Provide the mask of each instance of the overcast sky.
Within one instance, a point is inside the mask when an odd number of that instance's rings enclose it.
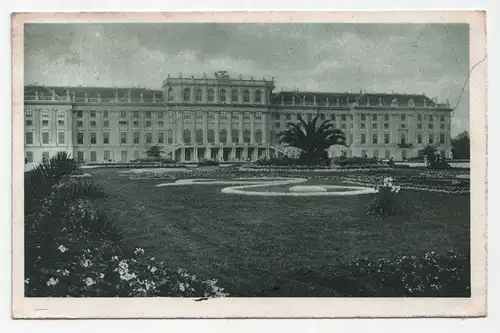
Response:
[[[234,75],[275,78],[277,90],[297,88],[302,91],[347,92],[379,92],[422,93],[443,101],[449,100],[452,106],[456,105],[468,72],[469,37],[467,25],[364,24],[170,24],[47,24],[25,25],[25,82],[52,85],[115,86],[127,87],[132,85],[160,89],[162,80],[168,75],[200,76],[205,72],[209,75],[218,70],[225,70]],[[469,95],[467,86],[454,115],[452,130],[454,135],[469,127]]]

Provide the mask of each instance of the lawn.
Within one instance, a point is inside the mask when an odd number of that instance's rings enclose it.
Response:
[[[329,282],[339,264],[365,256],[373,258],[391,258],[402,255],[418,255],[428,251],[443,252],[447,250],[469,251],[470,195],[454,195],[416,191],[400,191],[401,214],[387,219],[368,217],[364,215],[365,207],[373,197],[371,194],[345,197],[262,197],[225,194],[220,191],[226,185],[205,185],[166,187],[154,187],[163,180],[132,180],[112,169],[89,169],[95,179],[107,182],[105,190],[111,197],[103,204],[124,233],[127,243],[142,247],[157,258],[169,263],[173,268],[180,267],[204,279],[217,278],[221,287],[234,296],[333,296],[342,291],[332,289]],[[310,184],[322,182],[316,179]]]

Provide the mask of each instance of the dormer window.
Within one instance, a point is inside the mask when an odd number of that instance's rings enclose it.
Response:
[[[249,90],[244,90],[243,94],[243,98],[244,102],[250,102],[250,94]]]
[[[219,98],[221,102],[226,102],[226,91],[225,89],[221,89],[220,91]]]
[[[191,97],[190,93],[190,89],[189,88],[185,88],[183,92],[183,100],[186,101],[190,101],[190,97]]]
[[[397,107],[399,104],[397,99],[395,97],[391,102],[391,107]]]
[[[255,102],[257,103],[261,103],[262,99],[262,95],[260,90],[256,90],[255,93]]]
[[[167,97],[168,101],[173,101],[173,92],[171,87],[169,87],[167,91]]]
[[[410,99],[408,103],[409,108],[410,107],[414,107],[415,105],[415,103],[413,99]]]

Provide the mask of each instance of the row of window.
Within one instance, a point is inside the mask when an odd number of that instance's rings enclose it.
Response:
[[[65,117],[67,111],[63,109],[58,109],[57,112],[58,117]],[[42,117],[49,117],[49,110],[47,109],[40,109]],[[33,109],[26,109],[25,112],[25,116],[28,117],[32,117],[33,115]]]
[[[231,89],[231,97],[230,101],[234,103],[239,102],[239,89]],[[199,102],[203,101],[203,92],[201,88],[197,88],[194,92],[194,100]],[[192,93],[190,88],[185,88],[183,91],[183,101],[191,101],[191,95]],[[215,98],[215,90],[211,88],[207,90],[207,102],[214,102]],[[249,90],[246,88],[243,92],[243,102],[247,103],[251,102],[251,95]],[[226,96],[227,93],[226,89],[219,89],[219,102],[226,102],[227,97]],[[260,90],[256,90],[254,96],[253,102],[258,103],[262,103],[262,93]],[[167,101],[173,101],[174,97],[172,88],[168,88],[167,93]]]
[[[350,120],[354,119],[352,115],[343,114],[339,115],[334,114],[330,114],[330,121],[336,121],[337,116],[339,116],[342,121],[346,121],[348,115]],[[291,120],[292,116],[294,116],[298,119],[299,117],[303,117],[303,114],[299,113],[294,114],[292,113],[285,113],[284,116],[286,120]],[[324,112],[319,114],[319,119],[323,121],[326,120],[327,116]],[[385,122],[390,120],[389,114],[385,114],[380,116]],[[280,120],[282,115],[281,113],[275,113],[274,120]],[[379,115],[373,113],[372,117],[372,121],[378,121]],[[314,115],[315,114],[309,113],[306,116],[308,121],[311,121]],[[360,114],[360,121],[366,121],[366,114]],[[400,121],[406,121],[406,115],[400,115]],[[428,118],[430,122],[434,121],[433,116],[429,114]],[[422,116],[418,114],[417,119],[418,121],[422,121]],[[444,122],[445,118],[444,116],[440,116],[440,122]]]
[[[25,132],[25,144],[33,144],[34,140],[34,133],[32,132]],[[50,133],[48,132],[42,132],[42,144],[49,144],[50,142]],[[64,132],[58,132],[57,141],[58,144],[65,144],[65,139],[66,133]]]
[[[407,142],[406,134],[404,133],[400,133],[399,142],[399,143],[404,144],[408,143]],[[367,137],[366,133],[361,133],[360,136],[360,143],[363,144],[367,144]],[[384,133],[384,138],[383,143],[385,144],[389,144],[390,142],[390,134],[388,133]],[[432,144],[434,144],[434,134],[428,134],[427,139],[427,143]],[[371,143],[374,144],[378,144],[378,134],[372,134]],[[439,143],[444,145],[445,141],[445,134],[440,132],[439,137]],[[417,144],[422,144],[423,142],[423,134],[419,133],[417,133]]]

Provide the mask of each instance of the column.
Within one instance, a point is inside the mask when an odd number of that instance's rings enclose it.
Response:
[[[360,122],[359,115],[355,113],[353,113],[353,121],[352,119],[353,128],[352,126],[353,142],[350,144],[359,145],[360,143]],[[350,116],[348,115],[347,127],[350,128],[351,124]]]
[[[250,142],[253,146],[255,143],[255,112],[251,112],[250,115]]]
[[[198,148],[194,147],[196,148],[193,148],[193,156],[192,160],[194,161],[198,161]]]
[[[234,147],[231,148],[230,160],[234,160],[236,156],[236,148]]]
[[[210,111],[204,111],[203,114],[203,145],[206,146],[208,145],[208,112]]]
[[[267,120],[268,112],[262,112],[261,125],[262,123],[262,144],[267,146],[268,144],[269,146],[268,137],[268,128],[267,124],[268,118]]]
[[[196,131],[197,113],[199,111],[194,111],[192,112],[191,113],[191,122],[192,120],[191,126],[192,138],[191,136],[192,141],[191,145],[195,146],[197,145],[196,140]]]
[[[367,134],[366,142],[371,145],[372,143],[373,145],[372,136],[372,115],[370,114],[366,114],[366,118]]]
[[[218,151],[218,160],[221,161],[223,160],[223,148],[219,148]]]
[[[397,126],[396,115],[391,115],[390,119],[391,137],[391,144],[395,145],[398,141],[397,132]]]
[[[409,128],[408,133],[409,131],[408,143],[410,143],[414,146],[416,144],[415,127],[416,127],[415,116],[414,114],[410,115],[407,115],[408,119]]]
[[[246,145],[243,150],[242,155],[241,157],[246,161],[248,157],[248,148]]]
[[[177,112],[178,130],[178,142],[182,144],[184,144],[183,134],[184,128],[184,117],[183,112],[185,111],[179,111]]]
[[[220,144],[219,131],[219,119],[220,115],[219,112],[215,112],[215,122],[214,124],[215,144]]]
[[[227,112],[227,143],[228,145],[232,145],[232,112]]]
[[[243,112],[239,112],[238,117],[238,122],[239,140],[239,144],[242,145],[243,143],[243,132],[244,128],[243,119]]]

